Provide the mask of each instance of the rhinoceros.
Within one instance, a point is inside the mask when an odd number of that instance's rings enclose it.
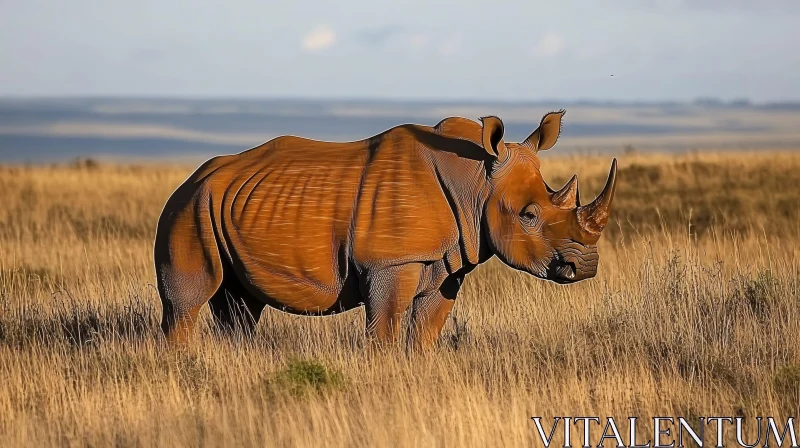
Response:
[[[478,121],[457,117],[446,118],[433,127],[404,124],[362,141],[338,143],[283,136],[238,154],[215,157],[202,164],[169,198],[158,221],[154,252],[158,289],[163,307],[162,328],[171,344],[189,340],[200,309],[208,302],[216,327],[252,330],[266,305],[294,314],[329,315],[365,306],[367,335],[377,342],[393,343],[400,337],[402,314],[411,307],[407,341],[415,347],[435,344],[467,273],[494,255],[511,267],[563,285],[596,276],[598,262],[597,242],[609,217],[616,181],[616,158],[612,163],[606,186],[593,202],[580,206],[576,176],[556,192],[543,181],[537,152],[552,148],[560,135],[563,110],[546,114],[535,131],[521,143],[505,143],[503,121],[492,115]]]

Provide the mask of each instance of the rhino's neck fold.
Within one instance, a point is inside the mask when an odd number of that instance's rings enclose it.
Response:
[[[483,261],[486,244],[482,230],[483,214],[489,191],[484,162],[460,157],[450,152],[434,150],[431,154],[438,181],[454,215],[458,224],[459,232],[459,249],[457,254],[448,254],[448,264],[454,272],[463,266],[476,265]],[[450,260],[457,255],[460,260]]]

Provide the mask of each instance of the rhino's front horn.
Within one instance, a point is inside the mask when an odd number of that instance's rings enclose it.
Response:
[[[605,186],[601,193],[588,205],[577,208],[578,221],[583,229],[587,232],[597,235],[601,232],[607,223],[610,215],[611,207],[615,191],[617,165],[617,161],[615,158],[612,163],[609,175]]]
[[[550,201],[556,206],[563,209],[571,209],[579,206],[579,195],[577,175],[573,175],[573,177],[559,190],[553,193]]]

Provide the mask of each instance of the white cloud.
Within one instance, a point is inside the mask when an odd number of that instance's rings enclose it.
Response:
[[[422,33],[416,33],[418,34],[413,34],[409,36],[408,41],[410,45],[413,49],[421,49],[425,47],[428,42],[428,36]]]
[[[462,45],[462,39],[460,35],[454,35],[449,38],[440,44],[439,48],[439,52],[444,55],[451,55],[457,53],[460,49]]]
[[[336,36],[335,32],[327,26],[322,25],[316,28],[304,37],[302,44],[303,48],[308,51],[316,51],[325,49],[331,46],[335,42]]]
[[[559,54],[565,49],[565,43],[563,38],[561,35],[554,33],[548,33],[539,40],[534,46],[533,51],[535,55],[543,57],[551,57]]]

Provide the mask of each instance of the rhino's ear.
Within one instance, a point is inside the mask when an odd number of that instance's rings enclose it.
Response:
[[[563,109],[559,111],[546,114],[543,118],[539,126],[522,144],[538,152],[552,148],[556,143],[561,132],[562,118],[565,113]]]
[[[481,117],[482,127],[482,141],[484,149],[492,156],[496,158],[503,159],[506,155],[507,149],[503,140],[504,132],[504,124],[498,117],[494,116]]]

